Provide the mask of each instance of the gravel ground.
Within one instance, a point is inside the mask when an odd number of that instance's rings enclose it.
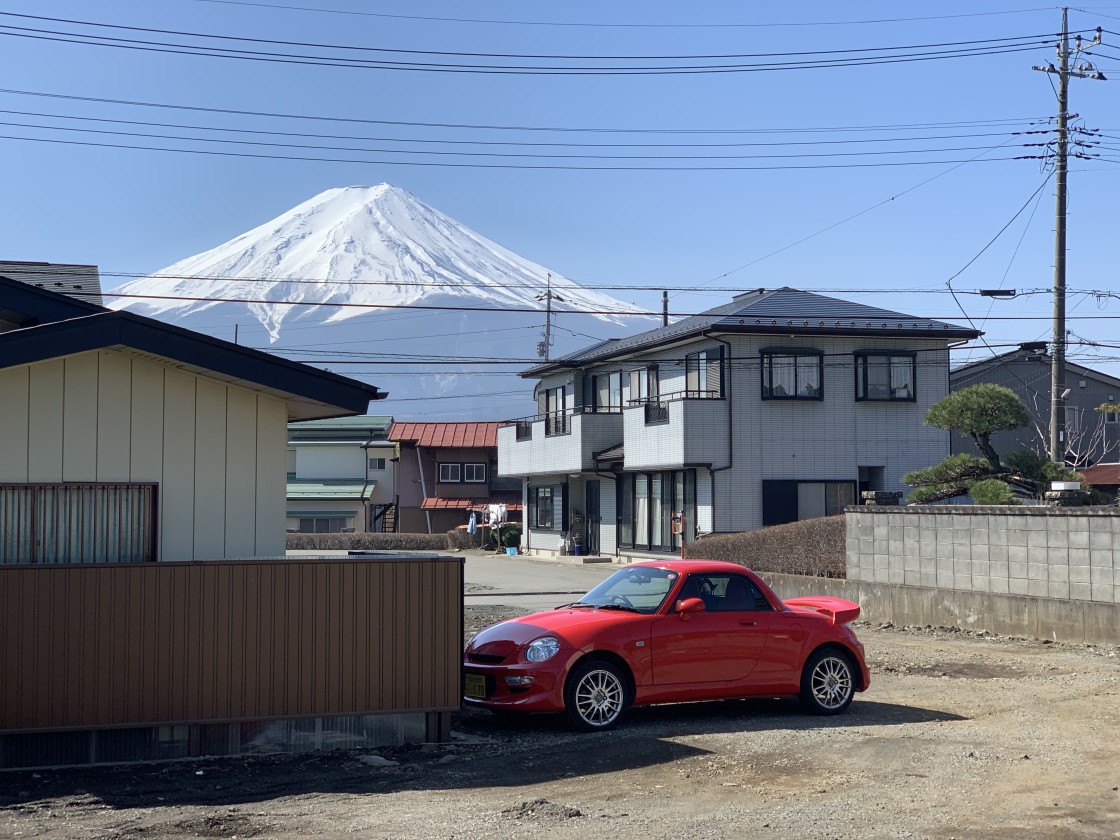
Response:
[[[1120,838],[1120,649],[1050,644],[942,629],[860,625],[856,626],[867,648],[874,683],[845,716],[822,719],[803,715],[793,701],[745,701],[636,709],[618,731],[588,735],[570,732],[562,720],[544,716],[509,722],[475,710],[457,716],[454,743],[382,750],[379,754],[337,753],[290,757],[190,762],[142,767],[0,773],[0,837],[115,838],[341,838],[582,838],[592,834],[628,838],[952,838]],[[467,633],[519,611],[477,606],[467,610]]]

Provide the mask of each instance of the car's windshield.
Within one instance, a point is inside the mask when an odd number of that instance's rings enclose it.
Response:
[[[643,613],[653,613],[657,611],[680,576],[676,571],[650,567],[629,567],[616,572],[581,598],[577,603],[601,608],[608,607],[627,609]]]

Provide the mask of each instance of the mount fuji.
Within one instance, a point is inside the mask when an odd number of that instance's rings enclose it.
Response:
[[[416,419],[500,419],[536,413],[529,384],[515,373],[535,363],[551,290],[553,357],[599,340],[650,328],[655,323],[638,307],[584,287],[518,255],[466,227],[398,187],[384,185],[330,189],[226,243],[111,290],[109,305],[270,351],[368,381],[389,392],[390,399],[372,405],[371,411]]]

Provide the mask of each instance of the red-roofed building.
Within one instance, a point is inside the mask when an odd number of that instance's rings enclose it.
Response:
[[[1115,500],[1120,489],[1120,463],[1104,463],[1080,469],[1078,472],[1083,476],[1085,484],[1097,490],[1110,494]]]
[[[389,440],[398,443],[398,456],[393,480],[398,514],[397,527],[399,532],[436,533],[450,530],[466,523],[471,511],[493,504],[506,504],[512,520],[519,520],[521,508],[521,485],[518,479],[499,479],[496,474],[497,454],[497,422],[394,422],[389,432]]]

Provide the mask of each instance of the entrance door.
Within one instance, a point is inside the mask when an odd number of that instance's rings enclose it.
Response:
[[[600,494],[600,480],[588,480],[585,484],[585,498],[587,517],[587,531],[585,544],[589,555],[598,555],[600,550],[600,533],[601,517]]]

